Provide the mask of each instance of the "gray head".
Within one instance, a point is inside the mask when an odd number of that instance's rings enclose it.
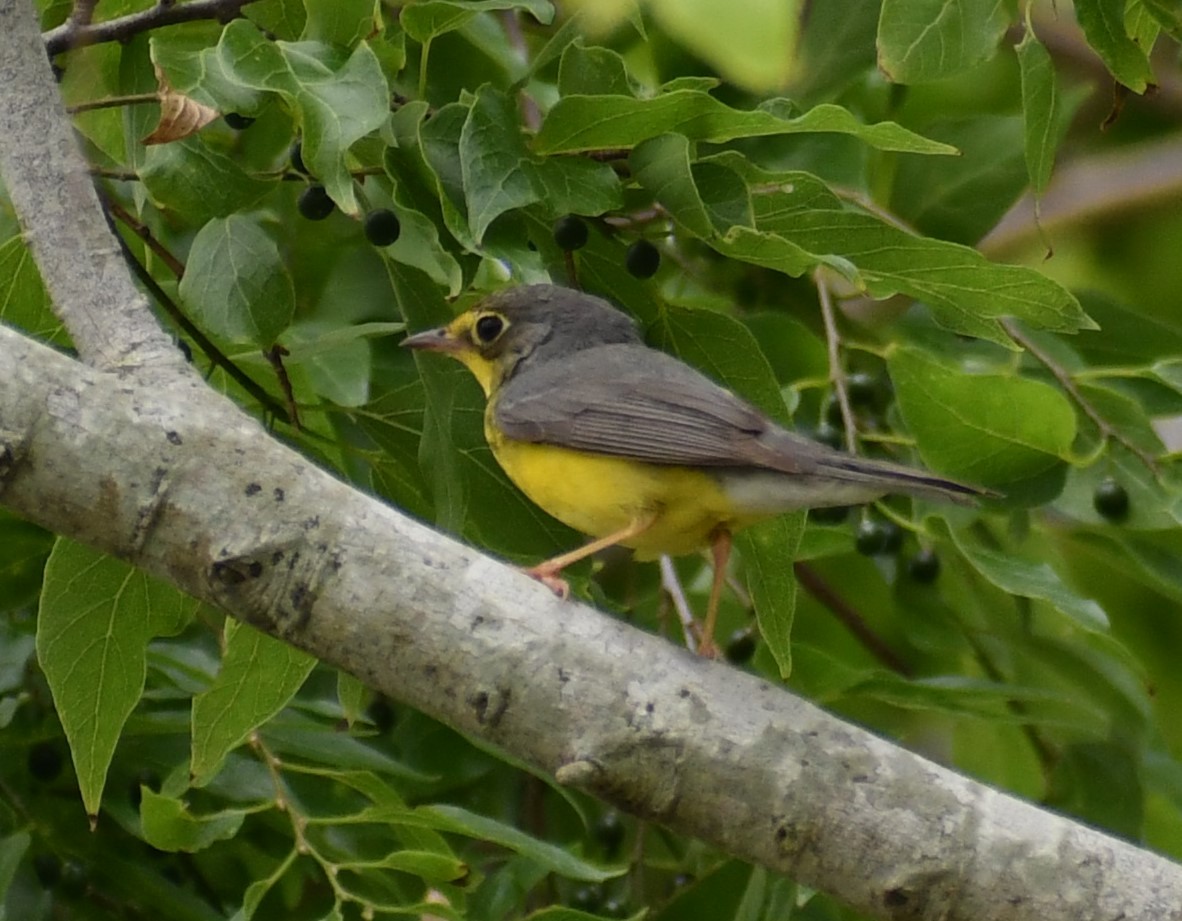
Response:
[[[506,379],[530,362],[553,360],[584,349],[607,344],[638,343],[642,341],[632,319],[603,299],[571,289],[553,285],[538,284],[507,289],[490,295],[473,308],[472,337],[482,354],[500,365]]]

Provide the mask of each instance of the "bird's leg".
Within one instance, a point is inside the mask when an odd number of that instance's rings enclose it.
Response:
[[[569,584],[558,574],[565,568],[597,552],[641,534],[651,526],[657,518],[656,513],[632,520],[625,528],[592,541],[574,550],[523,570],[528,575],[550,588],[555,594],[564,599],[569,596]]]
[[[705,621],[701,628],[697,653],[706,658],[718,658],[719,651],[714,638],[719,605],[723,588],[725,583],[727,566],[732,547],[732,536],[730,531],[724,527],[720,527],[712,534],[711,551],[713,566],[713,579]]]

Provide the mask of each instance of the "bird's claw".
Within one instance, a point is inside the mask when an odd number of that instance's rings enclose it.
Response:
[[[556,596],[562,600],[568,599],[570,595],[569,583],[554,572],[540,566],[524,569],[525,574],[540,582],[552,591]]]

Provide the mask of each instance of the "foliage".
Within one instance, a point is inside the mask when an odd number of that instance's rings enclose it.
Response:
[[[737,571],[755,598],[728,597],[720,636],[739,632],[746,659],[753,612],[762,637],[747,667],[973,775],[1182,858],[1182,727],[1177,723],[1181,508],[1158,423],[1182,414],[1177,214],[1141,208],[1107,224],[1047,215],[1057,252],[1047,264],[1037,235],[1016,239],[1007,265],[975,248],[1025,190],[1046,191],[1061,147],[1070,165],[1176,135],[1177,107],[1153,109],[1138,97],[1156,79],[1148,51],[1182,36],[1176,3],[1076,1],[1083,39],[1039,3],[1017,17],[1010,3],[870,0],[810,4],[746,0],[718,20],[717,4],[421,0],[396,9],[365,0],[259,0],[228,24],[201,20],[59,55],[66,104],[111,100],[75,119],[130,251],[226,357],[271,395],[264,403],[216,366],[210,380],[263,416],[296,405],[302,425],[284,436],[363,488],[508,560],[533,562],[579,541],[508,485],[482,441],[480,392],[461,369],[401,352],[391,331],[434,325],[501,284],[556,279],[611,298],[636,316],[648,336],[777,416],[824,436],[851,423],[861,452],[915,462],[1006,494],[976,510],[891,500],[872,511],[779,520],[741,539]],[[408,916],[565,919],[639,914],[654,918],[852,918],[838,903],[557,790],[439,725],[111,560],[0,516],[0,905],[9,917],[339,918]],[[611,559],[576,571],[578,590],[647,630],[665,630],[671,617],[654,567]],[[63,340],[13,219],[0,217],[1,317],[45,339]],[[157,90],[157,68],[170,91],[231,118],[150,146],[156,111],[128,97]],[[867,515],[898,526],[870,557],[854,550],[857,524]],[[588,244],[568,254],[551,237],[554,222],[571,214],[586,222]],[[382,208],[396,215],[389,246],[368,243],[361,219]],[[629,275],[625,253],[640,239],[659,250],[656,274]],[[694,603],[704,604],[703,562],[686,558],[676,567]],[[336,205],[307,219],[296,202],[314,184]],[[1068,52],[1099,59],[1112,75],[1067,73]],[[107,0],[100,14],[114,19],[150,4]],[[1128,505],[1093,498],[1115,480]],[[259,349],[284,364],[290,395]],[[46,28],[69,11],[44,2]],[[828,334],[821,315],[833,301],[837,324]],[[1114,79],[1124,111],[1107,112]]]

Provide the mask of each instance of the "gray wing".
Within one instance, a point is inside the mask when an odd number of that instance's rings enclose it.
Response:
[[[630,458],[657,464],[757,468],[801,476],[816,483],[845,485],[847,489],[830,500],[820,491],[811,504],[849,504],[892,492],[956,502],[996,494],[898,464],[854,456],[787,431],[753,407],[673,357],[639,345],[620,344],[594,347],[552,360],[535,369],[525,368],[499,390],[493,412],[498,426],[509,439],[559,445],[589,452]]]
[[[666,354],[635,345],[610,345],[587,349],[522,372],[502,388],[493,411],[498,425],[508,437],[523,441],[556,444],[590,452],[627,457],[658,464],[724,466],[766,466],[794,473],[795,461],[782,455],[770,464],[766,446],[760,439],[768,434],[789,435],[754,408],[688,366]],[[816,444],[799,439],[809,449]]]

